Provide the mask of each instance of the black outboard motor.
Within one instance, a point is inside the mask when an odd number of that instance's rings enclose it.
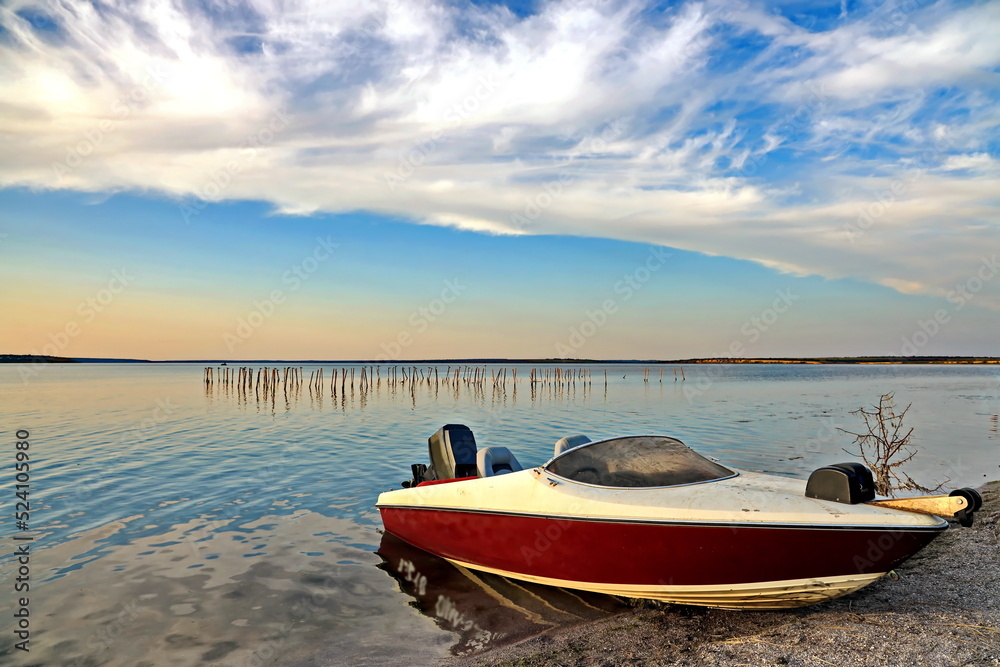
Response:
[[[869,469],[857,462],[849,462],[836,464],[819,468],[811,474],[807,483],[805,493],[806,497],[832,501],[848,504],[857,504],[871,501],[875,499],[875,491],[873,475]]]
[[[477,445],[472,431],[466,426],[458,424],[449,424],[444,426],[428,439],[430,466],[415,463],[411,468],[414,477],[410,480],[403,482],[403,487],[408,488],[416,486],[423,481],[440,480],[477,476]]]
[[[414,487],[423,481],[425,481],[425,477],[428,467],[426,464],[412,464],[411,467],[412,478],[409,480],[405,480],[401,483],[403,488],[409,488]]]

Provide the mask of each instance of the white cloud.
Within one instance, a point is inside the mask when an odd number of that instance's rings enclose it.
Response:
[[[907,292],[940,294],[975,269],[985,248],[997,246],[999,173],[987,147],[1000,115],[988,78],[1000,62],[1000,6],[990,2],[957,9],[938,3],[913,12],[890,32],[852,9],[835,28],[811,32],[767,9],[691,3],[660,13],[635,2],[551,2],[522,20],[503,8],[381,0],[360,7],[308,1],[225,5],[225,19],[201,14],[169,0],[147,0],[102,8],[70,2],[0,6],[0,121],[0,185],[92,190],[153,189],[183,198],[262,199],[287,212],[367,210],[488,233],[547,233],[601,236],[664,244],[755,261],[783,272],[857,278]],[[44,11],[62,32],[35,29],[23,16],[28,8]],[[997,286],[991,284],[976,302],[1000,308]],[[744,57],[737,49],[745,38],[765,43]]]
[[[913,25],[904,33],[887,37],[871,35],[855,29],[851,43],[841,40],[829,40],[830,57],[842,65],[838,70],[822,77],[819,82],[832,96],[860,98],[889,91],[911,88],[919,89],[938,84],[953,85],[969,78],[977,79],[1000,61],[1000,40],[996,40],[996,29],[1000,21],[1000,4],[988,3],[969,10],[959,12],[940,23],[924,27]]]
[[[966,170],[970,170],[980,172],[997,172],[1000,166],[1000,162],[985,153],[977,153],[973,154],[965,154],[949,156],[941,167],[943,171]]]

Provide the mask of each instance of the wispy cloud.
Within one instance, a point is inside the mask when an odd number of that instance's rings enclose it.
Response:
[[[102,192],[132,189],[165,193],[185,201],[205,196],[205,185],[228,173],[218,199],[266,199],[285,212],[366,210],[485,232],[577,234],[649,242],[752,260],[788,272],[857,278],[908,292],[942,295],[967,276],[999,239],[997,155],[1000,4],[937,2],[833,7],[829,16],[800,17],[756,3],[688,2],[663,10],[635,2],[550,1],[524,17],[498,5],[375,1],[358,6],[317,2],[248,2],[207,9],[202,3],[155,0],[101,4],[19,1],[0,7],[0,185]],[[516,215],[561,177],[561,194],[526,226]],[[977,303],[1000,309],[1000,294],[983,292]],[[288,122],[267,136],[276,114]]]

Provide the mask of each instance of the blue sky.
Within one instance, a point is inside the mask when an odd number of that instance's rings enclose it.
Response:
[[[23,316],[0,336],[1,351],[154,358],[375,358],[404,336],[400,358],[484,356],[623,358],[725,356],[739,343],[748,355],[995,354],[1000,312],[998,253],[1000,4],[985,2],[836,3],[374,2],[343,8],[316,2],[202,4],[153,0],[142,3],[11,2],[0,9],[0,133],[0,305]],[[85,303],[99,296],[108,302],[92,317]],[[283,299],[272,308],[265,302],[276,289]],[[127,284],[110,283],[125,266]]]

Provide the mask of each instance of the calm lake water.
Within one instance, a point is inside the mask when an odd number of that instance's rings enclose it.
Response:
[[[850,411],[892,390],[900,407],[913,403],[908,417],[919,453],[905,470],[920,482],[951,478],[950,486],[975,486],[1000,477],[1000,368],[985,366],[846,366],[732,365],[684,367],[685,380],[675,382],[672,365],[660,376],[656,366],[644,383],[642,365],[591,366],[592,384],[529,386],[527,365],[504,388],[440,385],[388,386],[385,380],[365,392],[357,386],[331,397],[329,363],[322,392],[279,391],[273,400],[217,384],[205,390],[202,365],[162,364],[48,365],[24,383],[15,365],[0,366],[0,415],[3,463],[0,578],[3,618],[0,655],[11,664],[133,665],[422,664],[525,637],[550,627],[616,613],[623,607],[617,599],[536,587],[466,572],[384,535],[374,505],[378,493],[409,477],[409,464],[426,461],[427,438],[445,422],[470,425],[480,445],[510,446],[525,467],[545,463],[557,438],[582,432],[594,439],[629,433],[672,435],[727,464],[804,479],[817,466],[853,458],[841,450],[852,442],[835,428],[859,428]],[[31,536],[30,653],[13,650],[14,535]],[[14,523],[14,454],[17,429],[31,432],[30,532],[18,531]],[[304,365],[305,380],[317,366]]]

